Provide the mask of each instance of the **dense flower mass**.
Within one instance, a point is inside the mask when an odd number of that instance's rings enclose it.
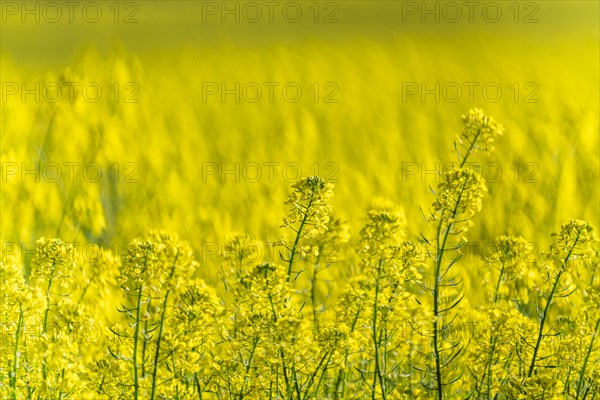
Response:
[[[294,185],[286,203],[288,214],[281,229],[292,238],[281,242],[276,256],[265,250],[268,244],[243,233],[232,234],[222,245],[218,283],[205,279],[205,269],[188,243],[172,232],[152,231],[127,245],[120,256],[105,248],[85,257],[72,245],[57,239],[40,238],[29,260],[14,254],[3,256],[0,266],[0,399],[136,399],[261,399],[474,399],[497,400],[596,399],[600,394],[600,287],[598,242],[595,229],[590,223],[574,219],[561,225],[544,251],[521,236],[500,234],[482,249],[475,274],[464,269],[463,259],[473,217],[482,210],[487,190],[483,179],[474,169],[456,165],[443,174],[424,233],[412,238],[404,209],[389,200],[375,200],[368,209],[356,240],[352,240],[346,221],[334,212],[331,202],[334,186],[319,177],[303,178]],[[472,110],[464,119],[465,126],[458,143],[466,146],[458,155],[464,162],[476,149],[488,154],[503,127],[479,110]],[[344,280],[331,278],[335,267]]]

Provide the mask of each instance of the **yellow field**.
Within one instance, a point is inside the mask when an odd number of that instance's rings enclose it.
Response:
[[[593,399],[600,395],[598,246],[595,230],[600,224],[599,162],[599,5],[594,2],[408,2],[404,1],[272,2],[140,1],[77,3],[71,15],[65,3],[2,2],[1,55],[1,217],[2,264],[0,398],[207,399],[380,399],[464,398],[479,399]],[[492,138],[495,149],[481,149]]]

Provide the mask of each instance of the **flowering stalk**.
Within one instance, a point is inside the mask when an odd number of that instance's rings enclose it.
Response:
[[[347,289],[343,295],[337,314],[338,314],[337,323],[349,326],[349,331],[348,336],[354,336],[357,326],[364,309],[361,305],[367,300],[366,292],[362,287],[366,286],[365,277],[360,276],[348,284]],[[348,346],[345,350],[343,360],[338,370],[337,378],[334,385],[333,400],[344,398],[346,386],[347,370],[351,348]]]
[[[285,203],[292,206],[289,215],[284,218],[282,227],[290,228],[295,234],[294,242],[288,250],[289,254],[287,261],[287,272],[286,283],[291,283],[298,252],[304,259],[309,253],[318,256],[318,246],[311,245],[310,241],[328,231],[327,225],[331,218],[331,209],[329,201],[333,194],[333,184],[328,183],[317,175],[301,179],[292,186],[293,190]],[[287,365],[285,348],[281,346],[279,353],[282,365],[284,379],[286,386],[286,393],[289,397],[294,391],[299,400],[301,397],[301,391],[298,380],[298,374],[294,362],[291,366]],[[312,303],[316,305],[315,285],[311,289]],[[293,281],[295,281],[301,271],[299,271]],[[313,314],[316,322],[317,315]]]
[[[138,289],[138,293],[137,298],[135,309],[136,315],[134,324],[135,324],[133,339],[133,370],[134,380],[133,384],[134,390],[134,399],[137,400],[139,396],[139,389],[138,364],[137,359],[138,349],[140,320],[142,295],[143,291],[143,287],[140,285]]]
[[[379,302],[380,284],[381,276],[382,272],[383,260],[380,259],[377,263],[377,274],[375,280],[375,293],[373,309],[372,328],[372,337],[375,354],[374,360],[375,366],[375,372],[373,377],[372,390],[372,400],[375,400],[377,384],[379,384],[381,390],[382,398],[386,400],[386,389],[381,370],[380,363],[380,356],[379,352],[381,345],[381,339],[378,333],[378,325],[377,327]]]
[[[559,263],[553,283],[550,292],[547,297],[545,306],[540,316],[540,320],[539,327],[531,361],[528,368],[527,377],[531,378],[535,370],[539,350],[543,339],[546,335],[544,329],[555,295],[563,290],[558,290],[558,285],[563,274],[568,274],[573,261],[578,258],[589,258],[590,254],[590,244],[596,240],[592,226],[584,221],[574,220],[561,225],[559,234],[554,235],[556,239],[552,244],[550,250],[547,254],[548,258],[553,261]]]
[[[170,367],[165,361],[169,357],[163,357],[163,342],[165,334],[165,324],[169,308],[168,303],[172,293],[177,294],[181,289],[182,282],[190,278],[196,264],[193,260],[191,249],[187,243],[180,241],[176,235],[165,232],[152,231],[146,239],[135,239],[128,247],[119,276],[120,285],[126,294],[135,298],[133,306],[118,309],[131,320],[130,327],[134,329],[132,333],[118,329],[110,329],[117,337],[131,340],[131,346],[124,355],[120,349],[116,352],[109,349],[110,353],[116,361],[125,360],[131,365],[131,384],[117,381],[118,386],[131,388],[133,399],[147,398],[152,400],[161,394],[159,387],[164,370],[162,366]],[[160,299],[161,307],[151,306],[151,301]],[[149,379],[149,385],[143,386],[141,381]],[[180,386],[175,386],[174,393]]]
[[[302,220],[296,234],[295,240],[290,253],[288,265],[287,276],[287,281],[289,282],[291,278],[293,263],[298,246],[302,233],[304,227],[306,223],[308,216],[308,212],[312,206],[313,198],[312,199],[313,194],[311,192],[311,197],[310,197],[306,206],[306,210],[302,218]]]
[[[486,262],[491,266],[497,263],[501,264],[500,265],[498,276],[491,297],[490,308],[490,328],[489,337],[483,371],[477,380],[475,386],[475,392],[479,397],[484,387],[486,387],[485,395],[487,399],[492,399],[492,384],[494,376],[492,368],[497,348],[502,345],[501,340],[501,330],[494,327],[496,323],[496,307],[504,300],[506,296],[501,294],[501,285],[509,286],[521,275],[525,273],[523,263],[528,247],[528,243],[524,238],[501,235],[495,239],[492,253],[487,256]],[[509,310],[500,307],[500,313],[506,315],[506,318],[510,318]],[[512,296],[517,293],[511,293]]]
[[[10,379],[10,385],[12,392],[13,400],[17,399],[16,383],[17,381],[17,374],[19,363],[19,341],[21,333],[21,330],[23,322],[23,309],[21,303],[19,306],[19,318],[17,324],[17,329],[15,335],[15,341],[13,363],[13,368],[12,375]]]
[[[157,374],[159,363],[159,359],[161,343],[163,336],[164,324],[168,301],[171,290],[167,289],[162,306],[161,314],[159,324],[159,329],[155,351],[153,366],[152,380],[151,397],[150,395],[151,400],[154,400],[156,390]],[[179,249],[177,249],[174,258],[170,273],[168,277],[169,282],[173,277],[177,263],[177,261],[179,254]]]
[[[502,134],[504,128],[478,109],[472,109],[463,119],[464,129],[455,142],[455,147],[459,160],[459,165],[444,173],[444,182],[439,185],[438,196],[434,205],[435,211],[430,217],[430,221],[437,221],[434,245],[425,239],[434,250],[433,287],[429,289],[432,295],[433,309],[432,335],[433,355],[435,363],[434,389],[437,393],[437,399],[442,400],[444,396],[444,388],[453,382],[445,382],[443,369],[449,366],[462,351],[462,347],[453,352],[459,343],[450,345],[450,355],[444,358],[442,347],[443,340],[442,333],[449,328],[449,324],[440,323],[440,319],[453,309],[458,306],[464,295],[455,294],[448,307],[442,304],[442,287],[457,288],[458,284],[451,279],[445,280],[447,274],[460,257],[460,252],[448,264],[444,265],[446,253],[450,251],[458,252],[466,240],[462,235],[471,225],[470,220],[481,208],[481,199],[487,190],[481,177],[474,170],[464,167],[468,158],[477,150],[487,153],[493,150],[493,144],[495,137]],[[457,241],[451,245],[448,241],[451,235],[457,237]],[[465,142],[466,151],[462,155],[459,148]]]
[[[406,234],[406,222],[403,212],[392,203],[380,200],[374,203],[367,213],[367,222],[360,232],[360,247],[362,275],[364,279],[361,283],[369,306],[366,310],[365,323],[367,330],[364,334],[369,341],[368,345],[373,355],[364,363],[368,367],[373,364],[372,372],[369,367],[365,372],[371,375],[370,397],[387,399],[394,388],[393,381],[389,378],[392,372],[388,368],[388,360],[396,331],[394,324],[404,317],[397,312],[403,298],[402,285],[412,280],[415,273],[415,245],[403,241]],[[352,332],[359,316],[360,308],[352,316],[354,320],[348,321]]]
[[[45,300],[46,307],[44,313],[44,317],[42,330],[42,334],[45,335],[47,332],[48,319],[50,310],[50,291],[52,287],[52,283],[54,276],[55,268],[56,264],[56,260],[53,260],[52,265],[50,269],[50,277],[48,281],[48,285],[45,292],[46,297]],[[46,360],[42,360],[42,378],[45,386],[47,377],[47,371]]]
[[[585,376],[589,361],[593,348],[595,340],[598,335],[600,331],[600,317],[596,321],[593,331],[590,343],[586,353],[582,368],[580,372],[576,390],[576,400],[580,398],[585,380]]]
[[[328,183],[322,178],[316,176],[312,176],[300,180],[292,185],[293,191],[288,197],[286,204],[291,205],[292,207],[288,216],[284,218],[282,227],[286,227],[295,232],[295,237],[293,245],[289,249],[289,258],[286,260],[288,264],[287,273],[287,282],[291,281],[294,263],[298,252],[300,251],[304,258],[308,251],[315,251],[311,247],[303,248],[304,242],[326,231],[327,227],[326,224],[330,221],[331,210],[329,204],[329,200],[333,194],[333,184]]]
[[[321,271],[327,268],[333,263],[338,261],[340,256],[340,246],[350,240],[345,221],[331,215],[326,225],[326,230],[312,238],[306,247],[313,249],[314,261],[309,275],[310,295],[312,312],[315,334],[319,335],[320,327],[319,314],[324,305],[322,302],[320,305],[317,297],[317,287],[319,280],[318,276]]]
[[[42,325],[42,337],[47,340],[48,330],[48,325],[50,321],[51,311],[59,310],[59,306],[52,303],[52,295],[59,291],[54,287],[58,284],[60,288],[71,288],[73,284],[72,279],[73,272],[75,269],[75,256],[73,247],[64,243],[58,239],[48,239],[42,238],[36,242],[36,253],[31,262],[32,273],[30,279],[31,285],[38,288],[43,291],[45,300]],[[42,376],[41,389],[38,395],[51,395],[55,388],[60,394],[64,381],[64,375],[62,371],[57,375],[60,377],[59,382],[55,385],[51,385],[48,381],[50,360],[49,357],[44,356],[41,361]],[[64,368],[62,363],[57,363],[55,373]]]

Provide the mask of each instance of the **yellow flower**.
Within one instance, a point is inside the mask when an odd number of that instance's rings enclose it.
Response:
[[[458,151],[458,146],[463,147],[462,159],[465,161],[470,154],[477,150],[482,151],[486,156],[494,150],[494,144],[496,137],[503,135],[504,131],[504,127],[500,124],[492,117],[485,114],[482,109],[476,108],[470,109],[467,115],[463,115],[463,131],[455,138],[455,146]]]

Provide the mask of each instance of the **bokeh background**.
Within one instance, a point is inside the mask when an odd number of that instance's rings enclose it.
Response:
[[[520,235],[543,248],[562,221],[578,217],[599,226],[599,3],[592,1],[478,2],[471,15],[465,2],[344,1],[248,2],[155,1],[78,3],[71,19],[66,6],[61,6],[62,17],[42,2],[3,2],[0,46],[2,91],[1,116],[1,236],[5,253],[17,244],[26,257],[39,237],[57,237],[82,244],[92,243],[116,249],[155,227],[178,232],[195,250],[209,279],[217,273],[220,259],[214,250],[232,231],[249,233],[268,242],[281,239],[281,218],[288,212],[284,202],[295,177],[319,174],[335,182],[334,209],[350,223],[350,233],[356,238],[369,202],[382,196],[404,207],[412,239],[426,228],[419,210],[429,208],[436,183],[435,169],[456,160],[452,141],[461,128],[461,115],[478,106],[504,124],[506,131],[493,154],[478,165],[488,181],[489,195],[469,237],[483,243],[502,233]],[[289,100],[298,86],[303,91],[297,102]],[[56,86],[62,88],[61,100],[53,102]],[[239,93],[221,96],[222,85]],[[273,82],[273,101],[264,82]],[[91,83],[85,98],[80,89]],[[103,90],[94,103],[96,86]],[[254,102],[258,85],[263,95]]]

